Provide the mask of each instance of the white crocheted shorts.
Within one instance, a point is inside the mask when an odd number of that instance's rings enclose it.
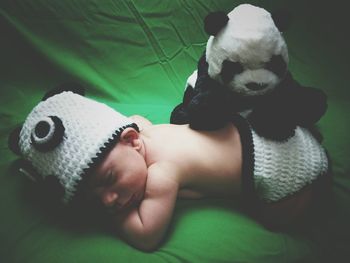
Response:
[[[275,202],[298,191],[305,186],[311,183],[319,176],[325,174],[328,170],[328,159],[324,149],[306,128],[297,127],[294,136],[283,142],[279,142],[267,139],[260,136],[255,132],[244,118],[240,117],[235,117],[233,122],[239,130],[242,144],[243,158],[242,171],[243,169],[243,185],[244,191],[253,192],[261,200],[268,202]]]

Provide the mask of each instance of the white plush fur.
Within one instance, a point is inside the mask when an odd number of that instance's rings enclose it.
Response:
[[[236,75],[230,84],[230,87],[234,87],[234,90],[239,93],[249,95],[260,95],[266,93],[274,88],[279,82],[279,78],[273,73],[272,72],[265,69],[259,69],[251,70],[247,69],[240,74]],[[250,82],[263,83],[268,85],[263,89],[259,90],[251,90],[247,88],[245,84],[250,83]]]
[[[209,65],[208,73],[210,77],[222,82],[220,75],[223,61],[228,60],[235,62],[239,62],[243,65],[245,70],[240,74],[236,75],[228,85],[232,90],[247,95],[258,95],[263,94],[274,88],[280,79],[274,73],[262,68],[265,62],[269,61],[272,55],[277,55],[281,54],[286,63],[288,63],[288,52],[286,44],[281,34],[275,25],[269,12],[264,9],[247,4],[242,4],[234,9],[228,14],[229,20],[227,25],[215,36],[211,36],[207,42],[206,51],[206,58]],[[250,82],[260,82],[268,85],[264,90],[252,91],[244,85]]]
[[[187,87],[189,87],[194,88],[195,86],[196,81],[198,76],[198,73],[196,69],[188,78],[186,82],[185,90],[186,92]]]

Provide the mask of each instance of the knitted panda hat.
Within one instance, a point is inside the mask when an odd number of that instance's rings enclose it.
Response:
[[[81,180],[83,175],[87,173],[100,158],[104,156],[110,147],[116,143],[119,138],[122,131],[128,127],[132,127],[138,130],[138,126],[129,119],[106,105],[85,97],[78,89],[73,90],[59,89],[49,92],[37,106],[35,106],[26,119],[22,127],[15,132],[10,136],[9,143],[11,150],[20,155],[26,160],[28,160],[39,175],[44,178],[53,176],[57,178],[60,184],[64,188],[63,202],[68,203],[72,198],[76,191],[78,182]]]

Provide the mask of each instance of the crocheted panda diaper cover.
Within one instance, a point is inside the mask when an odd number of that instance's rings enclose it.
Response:
[[[234,119],[234,123],[237,127],[240,133],[243,150],[243,186],[246,191],[254,191],[259,199],[268,202],[274,202],[279,200],[296,192],[305,186],[311,183],[319,176],[326,173],[328,169],[328,161],[326,153],[324,149],[306,128],[297,127],[294,136],[283,142],[274,141],[261,137],[253,130],[245,119],[237,115]]]

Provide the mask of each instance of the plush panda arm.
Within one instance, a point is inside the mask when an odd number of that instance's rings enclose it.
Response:
[[[189,123],[192,129],[211,130],[216,129],[221,127],[225,124],[229,110],[228,109],[228,97],[223,87],[217,82],[211,79],[208,74],[208,65],[206,61],[205,51],[198,62],[197,68],[188,79],[186,85],[182,103],[181,103],[175,107],[171,114],[170,123],[175,124],[185,124]]]
[[[298,102],[295,101],[295,94],[293,94],[293,90],[288,83],[281,83],[282,86],[254,107],[254,109],[248,118],[251,124],[254,129],[259,135],[269,139],[281,141],[285,140],[289,138],[294,135],[295,130],[297,123],[296,119],[295,108],[298,107]]]
[[[197,83],[202,83],[202,80],[208,76],[207,72],[208,66],[207,61],[206,63],[205,52],[198,62],[197,69],[188,77],[185,88],[182,102],[176,106],[171,113],[170,119],[170,123],[175,124],[188,124],[189,122],[188,110],[188,106],[191,102],[194,96],[194,88],[199,87],[197,90],[199,91],[201,85]]]
[[[198,72],[197,76],[198,76],[197,80],[200,79],[205,78],[209,76],[208,73],[208,68],[209,66],[206,60],[206,58],[205,51],[202,56],[200,58],[197,65],[197,72]]]
[[[318,122],[320,118],[324,115],[327,109],[327,96],[322,90],[310,87],[305,87],[298,84],[295,88],[295,96],[294,100],[296,101],[298,106],[295,110],[295,116],[298,125],[306,127],[310,126]]]
[[[230,117],[231,112],[229,98],[227,89],[217,82],[211,79],[209,76],[205,77],[202,76],[202,78],[197,80],[195,89],[194,90],[194,95],[191,101],[188,106],[188,114],[190,127],[194,129],[201,130],[213,130],[218,129],[222,127],[226,124]]]
[[[290,112],[285,108],[284,108],[282,104],[272,102],[268,106],[260,107],[256,107],[249,116],[248,119],[251,125],[256,132],[261,136],[270,139],[278,141],[282,141],[286,140],[294,135],[296,124],[294,118],[290,116]]]
[[[189,123],[188,114],[187,108],[192,99],[194,95],[194,89],[197,78],[197,70],[195,70],[188,78],[187,80],[182,102],[175,107],[171,113],[170,119],[170,123],[175,124],[187,124]]]
[[[170,123],[173,124],[179,124],[179,125],[183,124],[187,124],[189,123],[188,114],[188,108],[187,110],[188,102],[186,101],[190,101],[192,99],[192,95],[193,91],[192,87],[188,87],[185,91],[184,97],[182,102],[179,104],[172,110],[170,118]]]
[[[276,140],[284,140],[293,135],[296,126],[303,126],[309,128],[319,120],[325,112],[327,108],[327,97],[321,90],[303,86],[293,79],[292,75],[289,72],[286,77],[280,85],[280,87],[271,97],[259,106],[255,107],[253,112],[250,114],[249,119],[254,129],[262,136]]]
[[[187,111],[189,120],[190,128],[198,130],[215,130],[223,127],[231,118],[232,112],[237,112],[236,105],[240,104],[235,102],[232,92],[225,86],[210,77],[208,73],[208,64],[206,60],[205,51],[204,53],[198,62],[197,71],[197,79],[194,88],[193,97],[187,107]]]

